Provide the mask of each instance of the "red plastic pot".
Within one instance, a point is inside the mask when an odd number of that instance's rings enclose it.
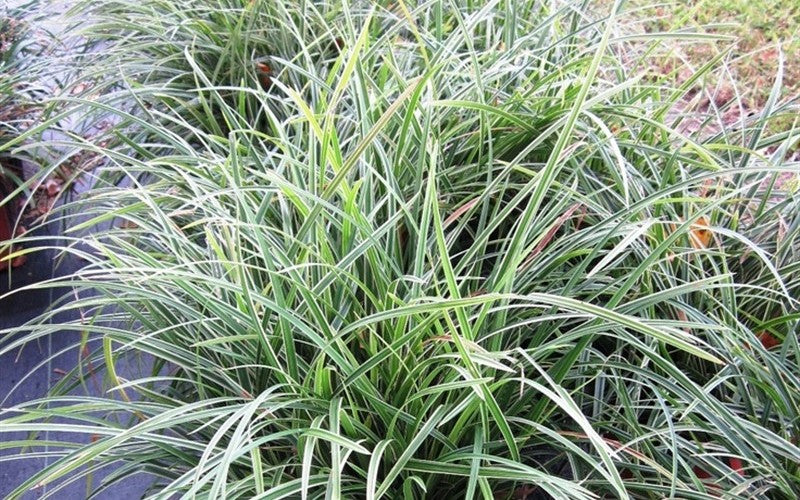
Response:
[[[7,203],[4,205],[0,205],[0,243],[8,240],[13,237],[13,231],[12,214]],[[5,180],[0,173],[0,201],[5,197],[7,193]],[[0,260],[0,271],[5,270],[8,266],[10,262]],[[0,250],[0,259],[8,254],[8,250]]]

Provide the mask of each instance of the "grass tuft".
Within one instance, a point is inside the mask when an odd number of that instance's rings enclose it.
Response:
[[[32,449],[54,459],[15,490],[13,498],[44,484],[55,497],[60,479],[85,477],[106,463],[120,466],[97,491],[142,471],[155,476],[152,498],[504,498],[545,497],[796,498],[800,490],[798,330],[800,198],[791,188],[800,166],[788,153],[797,144],[796,123],[778,134],[767,127],[774,116],[797,109],[781,96],[783,71],[778,72],[763,111],[732,126],[710,111],[696,128],[687,127],[695,85],[717,66],[705,65],[682,86],[643,76],[647,53],[638,65],[620,60],[631,40],[618,3],[598,13],[574,1],[367,1],[97,0],[77,4],[72,32],[87,43],[70,93],[50,100],[47,109],[91,123],[112,115],[111,125],[92,137],[73,137],[68,146],[104,159],[90,191],[56,210],[74,227],[64,238],[66,250],[88,261],[81,272],[50,285],[70,296],[31,324],[1,332],[0,354],[59,331],[80,333],[81,362],[46,398],[2,410],[0,433],[27,432],[30,438],[2,443],[21,459]],[[104,397],[79,395],[88,372],[103,373]],[[75,433],[80,442],[40,444],[35,437],[46,429]],[[140,378],[128,378],[117,368],[139,357],[150,367]],[[19,138],[35,143],[46,123]],[[647,43],[660,43],[662,36],[641,34]],[[81,238],[82,229],[112,226]]]

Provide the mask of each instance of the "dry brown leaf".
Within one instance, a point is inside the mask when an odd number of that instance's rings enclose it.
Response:
[[[710,245],[712,238],[712,233],[709,225],[708,220],[705,216],[701,216],[696,222],[691,225],[690,236],[690,242],[693,248],[698,249],[706,248]]]
[[[480,198],[478,197],[468,202],[457,209],[444,221],[442,227],[445,228],[450,224],[459,218],[462,214],[466,212],[470,209],[478,202]]]
[[[43,184],[42,188],[44,189],[48,196],[52,197],[58,194],[61,190],[61,183],[54,179],[49,179]]]
[[[769,349],[776,346],[781,344],[780,340],[775,337],[767,331],[762,331],[758,336],[758,337],[764,348]]]
[[[520,267],[520,268],[524,269],[536,256],[540,254],[553,238],[556,233],[563,225],[582,204],[574,204],[563,214],[558,218],[548,230],[542,239],[532,251]]]

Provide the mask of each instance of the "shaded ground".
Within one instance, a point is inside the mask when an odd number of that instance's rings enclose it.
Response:
[[[78,364],[81,354],[76,346],[80,333],[60,331],[43,338],[37,345],[30,344],[12,350],[0,356],[0,408],[4,409],[44,396],[49,389]],[[56,248],[33,252],[27,262],[10,273],[6,271],[1,273],[0,298],[12,289],[16,292],[0,299],[0,330],[21,325],[44,312],[58,295],[64,293],[42,288],[26,290],[28,285],[55,277],[69,275],[79,270],[83,263],[74,256],[60,253]],[[32,458],[28,460],[16,460],[0,464],[0,499],[4,497],[29,477],[43,468],[49,458]],[[148,477],[133,477],[94,498],[140,498],[151,482]],[[114,470],[108,469],[94,474],[91,485],[87,485],[85,480],[79,480],[56,493],[56,498],[73,499],[85,498],[88,492],[99,484],[105,474]],[[106,390],[101,373],[74,393],[99,397]],[[136,378],[148,364],[133,360],[118,367],[124,377]],[[60,223],[52,223],[37,229],[36,234],[44,237],[60,234],[64,229]],[[71,435],[59,432],[43,433],[40,439],[63,441],[75,440]],[[36,498],[48,492],[46,487],[31,492],[23,498]],[[58,317],[58,323],[79,320],[77,312],[70,317]],[[42,240],[43,246],[59,247],[58,239]],[[4,449],[0,454],[0,460],[11,453]],[[4,434],[5,439],[13,438]]]
[[[24,211],[22,222],[23,226],[35,227],[34,236],[41,237],[38,244],[43,248],[18,261],[11,270],[0,270],[0,331],[22,325],[40,315],[64,292],[41,287],[28,289],[30,285],[61,276],[67,276],[79,270],[83,264],[77,257],[59,251],[61,243],[58,237],[66,229],[60,220],[40,224],[54,204],[67,201],[89,187],[86,183],[74,182],[75,190],[61,190],[62,179],[58,177],[59,169],[53,177],[44,180],[31,192],[26,192],[0,215],[6,216],[20,209]],[[44,396],[50,388],[77,366],[84,350],[80,348],[80,332],[58,331],[44,337],[37,343],[14,347],[0,356],[0,411]],[[4,497],[55,458],[33,454],[26,460],[7,460],[19,450],[0,450],[0,499]],[[37,498],[47,494],[68,500],[86,498],[113,469],[106,468],[93,474],[90,480],[80,479],[70,484],[60,483],[31,490],[22,498]],[[26,110],[20,107],[13,93],[4,93],[0,77],[0,140],[21,129]],[[152,480],[143,476],[130,478],[93,498],[140,498]],[[75,390],[75,394],[99,396],[107,389],[101,372]],[[51,24],[41,29],[51,32],[57,31],[57,12],[62,11],[69,3],[60,1],[46,4],[52,16],[41,20]],[[125,372],[124,376],[135,378],[148,368],[147,361],[131,360],[116,368]],[[0,63],[10,52],[12,37],[5,21],[0,28]],[[74,441],[76,437],[60,432],[44,432],[39,440]],[[57,91],[58,75],[51,75],[53,82],[25,82]],[[12,218],[9,227],[0,227],[4,241],[15,230],[16,218]],[[7,8],[12,9],[26,1],[12,0],[0,9],[0,19]],[[60,323],[80,320],[77,310],[68,317],[59,317],[55,320]],[[66,120],[60,125],[66,130],[78,130],[76,121]],[[9,346],[14,339],[5,336],[0,344],[0,349]],[[26,437],[3,434],[4,441]],[[26,207],[20,207],[16,201],[27,201]],[[13,183],[7,178],[7,187],[13,190]],[[5,167],[9,166],[7,156],[3,161]],[[91,340],[87,348],[92,349]]]

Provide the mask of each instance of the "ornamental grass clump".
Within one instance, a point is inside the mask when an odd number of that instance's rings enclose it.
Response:
[[[15,266],[22,260],[9,257],[13,248],[7,243],[19,229],[19,201],[21,189],[22,179],[21,161],[26,155],[11,153],[7,143],[16,140],[32,121],[34,107],[41,89],[35,80],[42,71],[40,55],[42,48],[28,24],[34,17],[35,5],[29,2],[10,7],[4,5],[0,12],[0,274],[10,266]]]
[[[3,410],[0,433],[28,432],[28,439],[3,445],[23,455],[33,448],[54,459],[15,490],[15,497],[38,485],[57,498],[59,480],[79,478],[112,463],[120,467],[97,486],[100,491],[139,471],[153,475],[152,498],[579,498],[764,498],[796,498],[800,490],[798,327],[800,199],[792,190],[800,170],[790,154],[797,132],[765,133],[774,116],[797,112],[794,102],[780,100],[781,73],[765,109],[734,126],[715,127],[713,109],[704,114],[709,126],[687,131],[685,97],[720,65],[720,54],[678,89],[640,77],[641,65],[619,62],[666,38],[692,39],[691,33],[630,35],[614,19],[620,4],[605,12],[575,1],[396,1],[98,0],[80,3],[73,33],[86,41],[79,92],[51,100],[54,113],[115,117],[102,138],[75,138],[70,147],[104,157],[91,191],[58,209],[77,231],[113,221],[111,228],[80,238],[65,234],[66,248],[88,264],[69,279],[44,283],[70,297],[30,324],[2,333],[0,353],[59,332],[80,332],[81,364],[45,397]],[[108,389],[103,398],[81,396],[81,382],[99,371]],[[149,372],[131,379],[116,368],[136,356],[148,361]],[[45,429],[72,432],[80,442],[37,442]]]

